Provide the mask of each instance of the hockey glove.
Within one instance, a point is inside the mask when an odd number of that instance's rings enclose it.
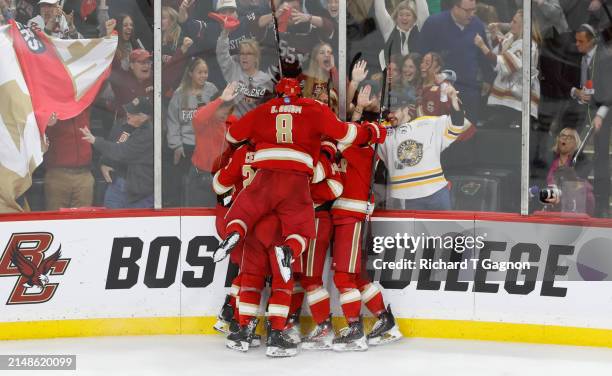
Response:
[[[368,130],[370,134],[370,143],[374,144],[376,143],[381,144],[385,141],[387,133],[386,128],[374,122],[364,122],[363,124]]]

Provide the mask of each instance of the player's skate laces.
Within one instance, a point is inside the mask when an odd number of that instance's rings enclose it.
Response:
[[[297,344],[293,343],[283,331],[274,329],[269,331],[269,335],[267,340],[267,344],[266,355],[270,357],[289,357],[297,355]]]
[[[228,348],[239,351],[244,352],[248,351],[249,347],[251,347],[255,334],[255,330],[257,326],[258,320],[257,318],[252,318],[246,326],[240,328],[239,332],[230,333],[227,338],[226,345]]]
[[[215,263],[219,262],[226,258],[236,246],[240,240],[240,234],[237,232],[232,232],[222,241],[217,249],[213,255],[213,259]]]
[[[333,339],[332,348],[335,351],[343,352],[348,351],[366,351],[368,348],[366,338],[364,333],[362,320],[361,318],[357,321],[351,322],[349,325],[341,330],[338,336]]]
[[[330,317],[326,320],[319,324],[303,339],[302,344],[302,349],[307,350],[328,350],[332,348],[332,344],[334,337],[334,333],[330,315]]]
[[[225,301],[217,318],[217,322],[213,326],[214,329],[219,332],[228,335],[230,332],[229,327],[234,315],[234,310],[230,303],[231,296],[227,294]]]
[[[388,305],[387,310],[379,315],[378,319],[374,325],[371,332],[367,336],[369,346],[370,345],[380,345],[397,341],[403,337],[397,325],[391,310],[390,305]]]
[[[299,318],[299,312],[298,312],[288,317],[287,321],[287,325],[284,332],[289,338],[293,343],[299,344],[301,341],[301,334]]]
[[[290,247],[286,245],[275,246],[275,251],[277,262],[278,263],[281,275],[285,283],[288,282],[292,275],[291,264],[294,260],[293,259],[292,251]]]

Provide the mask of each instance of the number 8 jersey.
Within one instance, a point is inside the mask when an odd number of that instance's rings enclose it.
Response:
[[[256,151],[253,161],[253,167],[260,169],[288,170],[304,172],[311,176],[318,160],[322,136],[327,136],[335,139],[344,144],[366,144],[370,137],[367,129],[352,123],[346,123],[339,120],[331,110],[321,102],[308,98],[283,97],[270,100],[247,113],[238,121],[230,126],[226,137],[229,142],[236,143],[249,139],[255,145]]]

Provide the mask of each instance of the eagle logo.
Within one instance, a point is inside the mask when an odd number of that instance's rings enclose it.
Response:
[[[23,285],[23,287],[30,288],[36,286],[43,288],[49,283],[49,279],[47,275],[51,269],[60,258],[61,256],[61,245],[57,251],[50,256],[44,259],[40,266],[38,267],[20,252],[17,247],[13,249],[11,260],[12,262],[17,268],[23,277],[24,277],[28,280]]]

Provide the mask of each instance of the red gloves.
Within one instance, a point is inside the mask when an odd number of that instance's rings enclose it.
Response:
[[[236,30],[240,25],[240,21],[236,18],[231,16],[227,16],[212,12],[208,12],[208,17],[219,22],[223,28],[229,32]]]
[[[363,122],[362,125],[366,127],[370,133],[370,143],[375,144],[373,143],[381,144],[385,141],[387,133],[386,128],[374,122]]]

